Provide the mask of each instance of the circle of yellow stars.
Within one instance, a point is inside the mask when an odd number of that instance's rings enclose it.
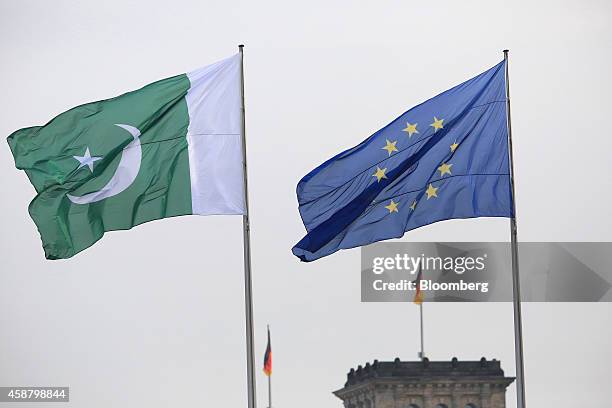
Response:
[[[406,127],[402,131],[407,133],[410,139],[415,134],[419,134],[418,128],[418,123],[414,123],[406,122]],[[391,141],[386,138],[386,144],[382,149],[387,151],[389,157],[395,152],[399,151],[397,147],[397,141]],[[434,187],[432,183],[429,183],[425,192],[427,200],[438,197],[438,191],[440,187]],[[454,165],[451,163],[443,162],[437,169],[440,173],[440,178],[447,174],[452,175],[451,167]],[[380,168],[378,165],[375,172],[372,176],[379,182],[383,179],[387,179],[386,173],[388,168]],[[443,128],[444,119],[433,116],[433,122],[429,126],[433,127],[434,133]],[[400,202],[395,202],[392,198],[388,205],[384,206],[390,213],[398,213],[398,206]],[[456,139],[450,146],[451,153],[454,153],[459,146]],[[418,202],[415,198],[409,207],[411,211],[415,210]]]

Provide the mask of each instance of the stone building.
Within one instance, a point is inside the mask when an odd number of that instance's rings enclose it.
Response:
[[[373,364],[367,363],[349,371],[344,388],[333,393],[344,402],[344,408],[505,408],[505,398],[506,388],[513,382],[514,378],[505,376],[499,361],[494,359],[489,361],[483,357],[480,361],[458,361],[456,357],[449,361],[430,361],[426,358],[422,361],[400,361],[399,357],[392,362],[381,362],[374,360]]]

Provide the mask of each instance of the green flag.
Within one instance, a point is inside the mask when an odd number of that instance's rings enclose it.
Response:
[[[28,210],[40,232],[46,257],[50,259],[68,258],[89,247],[102,237],[105,231],[128,229],[148,221],[180,215],[244,214],[244,200],[240,89],[240,54],[190,73],[162,80],[114,98],[82,105],[61,114],[45,125],[18,130],[7,138],[18,168],[25,170],[37,193]]]

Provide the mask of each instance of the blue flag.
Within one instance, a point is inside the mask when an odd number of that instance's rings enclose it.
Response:
[[[303,261],[312,261],[340,250],[364,245],[378,241],[400,237],[407,231],[442,220],[481,217],[511,217],[513,213],[508,152],[508,133],[506,117],[505,65],[503,61],[491,69],[409,110],[358,145],[335,156],[310,172],[298,183],[297,192],[300,214],[308,233],[292,250]]]

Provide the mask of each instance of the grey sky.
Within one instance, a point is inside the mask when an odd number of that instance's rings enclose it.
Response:
[[[612,141],[607,126],[612,106],[612,58],[609,52],[612,4],[606,1],[452,1],[302,2],[272,1],[0,1],[0,90],[0,135],[8,136],[16,128],[42,124],[66,109],[85,102],[107,98],[229,56],[245,43],[246,92],[259,405],[266,406],[265,378],[261,372],[267,322],[271,324],[273,337],[275,408],[340,407],[331,391],[342,386],[349,367],[377,359],[415,359],[418,346],[418,309],[410,304],[360,304],[359,250],[344,251],[311,264],[301,264],[289,250],[304,234],[294,193],[296,182],[315,166],[341,150],[353,146],[410,107],[496,64],[509,47],[519,230],[522,241],[611,241],[610,184]],[[24,173],[16,170],[7,145],[0,145],[0,162],[3,186],[0,208],[0,385],[70,385],[72,407],[245,406],[241,221],[239,217],[183,217],[150,223],[126,232],[108,233],[102,241],[69,261],[45,261],[36,229],[26,210],[34,192]],[[535,407],[571,408],[589,401],[592,406],[606,406],[612,354],[611,304],[537,304],[524,304],[525,349],[528,405]],[[498,358],[508,374],[513,374],[512,307],[508,304],[426,304],[427,348],[431,359]],[[404,240],[443,241],[507,240],[508,220],[482,219],[439,223],[408,233]],[[512,386],[507,403],[515,403]]]

